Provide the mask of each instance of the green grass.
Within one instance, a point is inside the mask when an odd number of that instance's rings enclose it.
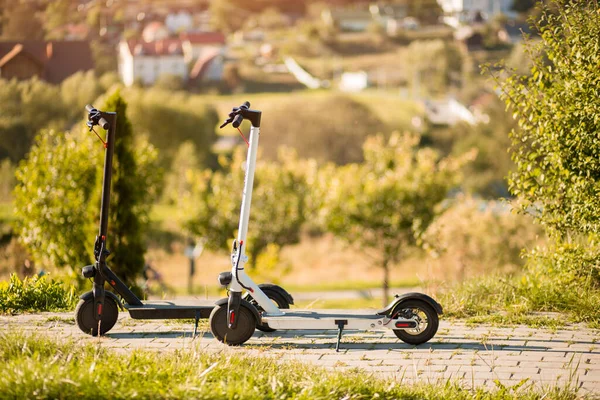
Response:
[[[323,369],[290,361],[278,362],[275,357],[253,357],[237,354],[207,353],[195,348],[165,353],[136,350],[128,354],[121,354],[105,348],[98,342],[91,342],[87,345],[73,342],[58,342],[43,336],[28,336],[19,332],[8,332],[0,335],[0,359],[2,363],[0,378],[0,393],[2,398],[30,398],[127,399],[131,398],[150,399],[340,399],[485,399],[493,400],[514,399],[574,399],[579,397],[574,387],[534,389],[528,384],[507,387],[500,385],[494,392],[484,389],[468,390],[451,381],[438,385],[424,384],[404,385],[400,382],[384,381],[356,370],[341,372],[330,372]]]
[[[593,328],[600,327],[600,290],[586,281],[572,278],[568,284],[559,275],[545,274],[537,274],[530,272],[518,277],[498,277],[494,276],[475,279],[448,290],[440,295],[438,299],[444,308],[445,317],[466,319],[468,323],[488,323],[502,325],[522,324],[537,327],[557,328],[568,323],[586,323]],[[561,317],[542,315],[548,312],[559,312]]]
[[[73,286],[65,287],[66,285],[61,282],[52,280],[45,276],[40,278],[26,278],[21,281],[16,274],[12,274],[9,281],[0,282],[0,314],[11,313],[55,311],[65,311],[74,309],[78,299]]]

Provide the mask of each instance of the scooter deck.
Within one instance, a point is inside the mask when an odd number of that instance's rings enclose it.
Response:
[[[136,306],[126,305],[124,306],[130,314],[131,318],[138,319],[207,319],[215,306],[214,300],[198,300],[182,303],[176,303],[169,301],[154,300],[152,301],[144,301],[142,306]]]
[[[339,329],[340,323],[346,329],[376,329],[380,327],[384,327],[384,321],[385,317],[381,315],[377,315],[377,310],[338,310],[326,309],[322,310],[312,309],[308,310],[294,309],[292,311],[284,310],[285,315],[275,315],[263,314],[263,322],[266,322],[271,328],[278,329]]]

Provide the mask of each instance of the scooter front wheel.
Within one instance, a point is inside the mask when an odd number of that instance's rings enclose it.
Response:
[[[234,329],[230,329],[228,325],[227,312],[227,304],[216,306],[212,311],[209,318],[210,328],[213,335],[219,341],[232,346],[237,346],[246,342],[253,334],[255,330],[257,322],[255,317],[251,310],[243,306],[240,306],[237,318],[237,327]]]
[[[80,300],[75,311],[75,317],[78,327],[85,333],[94,336],[98,336],[98,322],[95,318],[94,299],[91,298],[86,300]],[[119,309],[115,301],[111,298],[107,296],[104,301],[100,326],[100,335],[103,335],[109,331],[115,325],[118,318]]]

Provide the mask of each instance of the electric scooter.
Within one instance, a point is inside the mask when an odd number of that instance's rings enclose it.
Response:
[[[265,293],[260,286],[255,284],[245,271],[244,266],[248,259],[245,252],[261,119],[262,111],[249,109],[251,105],[247,102],[233,109],[221,128],[231,123],[234,128],[238,128],[243,120],[248,120],[251,124],[249,137],[244,186],[237,239],[234,242],[231,256],[232,266],[231,271],[221,273],[218,278],[222,285],[229,286],[229,297],[218,300],[209,317],[211,333],[220,341],[232,346],[244,344],[253,334],[257,325],[274,329],[303,330],[338,330],[336,350],[339,350],[343,329],[356,330],[382,330],[391,329],[399,339],[409,344],[418,345],[428,341],[437,333],[442,306],[432,298],[422,293],[408,293],[398,296],[384,308],[378,311],[364,310],[308,310],[296,309],[289,311],[277,306]],[[245,289],[246,294],[242,299],[242,293]]]
[[[93,290],[87,292],[80,296],[80,300],[75,311],[75,317],[78,327],[85,333],[94,336],[103,335],[112,329],[118,318],[119,309],[128,311],[131,317],[135,319],[195,319],[194,335],[196,335],[199,319],[205,319],[209,317],[215,305],[214,301],[200,301],[194,300],[192,304],[180,304],[170,301],[141,301],[118,277],[107,265],[107,258],[110,253],[107,247],[107,237],[112,170],[112,164],[116,134],[116,125],[117,117],[116,113],[100,111],[87,104],[86,109],[88,116],[87,126],[103,142],[105,149],[99,231],[95,241],[94,249],[95,263],[82,268],[82,275],[93,280]],[[275,285],[260,285],[281,308],[288,308],[293,302],[292,297],[281,288]],[[102,139],[94,130],[97,125],[106,130],[106,141]],[[111,286],[114,292],[105,290],[105,282]],[[258,329],[270,329],[258,325]],[[121,295],[123,302],[115,294]]]

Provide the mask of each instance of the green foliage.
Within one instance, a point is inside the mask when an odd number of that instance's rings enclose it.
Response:
[[[433,40],[416,40],[411,43],[406,50],[406,75],[412,84],[412,89],[418,97],[423,96],[423,90],[428,94],[439,95],[446,94],[450,85],[456,83],[462,79],[463,71],[465,67],[462,53],[457,44],[447,41],[439,39]]]
[[[62,127],[66,120],[65,116],[66,112],[64,105],[61,99],[59,88],[46,83],[36,78],[26,81],[10,81],[0,80],[0,104],[2,104],[2,111],[0,118],[0,159],[7,157],[16,162],[22,159],[31,146],[35,134],[44,127]]]
[[[314,162],[298,160],[294,153],[288,151],[280,153],[278,162],[257,161],[247,242],[247,252],[250,264],[255,267],[260,254],[271,244],[282,246],[298,242],[301,227],[306,219],[309,200],[309,191],[308,180],[315,170]],[[228,248],[238,227],[241,204],[241,195],[244,182],[245,149],[238,148],[231,161],[222,160],[222,170],[212,173],[208,171],[200,172],[190,177],[198,183],[188,199],[193,199],[193,205],[181,207],[191,212],[194,217],[186,224],[191,232],[207,239],[207,246],[211,248]]]
[[[433,275],[439,276],[446,281],[463,280],[468,277],[520,272],[524,263],[521,254],[523,249],[531,248],[540,242],[539,236],[544,234],[540,226],[534,225],[531,216],[511,212],[508,205],[500,202],[479,200],[469,197],[459,196],[452,205],[430,225],[423,236],[424,246],[433,258],[433,268],[439,271]]]
[[[105,88],[101,86],[93,71],[79,72],[72,75],[63,81],[60,86],[60,95],[62,100],[68,117],[68,121],[75,121],[81,117],[86,104],[95,104],[94,100],[104,93]]]
[[[127,116],[127,105],[121,96],[119,91],[115,91],[106,101],[101,109],[105,111],[113,111],[117,113],[117,120],[115,148],[113,163],[111,202],[107,239],[109,248],[112,253],[108,261],[114,271],[123,281],[132,285],[136,276],[142,272],[145,261],[144,256],[146,249],[143,233],[144,229],[147,225],[150,208],[156,196],[155,189],[161,177],[161,172],[156,163],[157,153],[151,146],[140,144],[135,145],[132,126]]]
[[[600,77],[597,70],[600,61],[600,15],[596,1],[552,2],[558,8],[554,12],[545,7],[537,27],[542,38],[539,44],[530,44],[528,50],[534,64],[531,76],[514,75],[507,78],[501,85],[504,97],[520,127],[511,133],[513,156],[517,169],[511,176],[510,187],[513,194],[524,199],[523,209],[536,209],[539,219],[555,233],[564,237],[570,233],[600,233],[600,197],[597,192],[600,182],[600,149],[597,138],[600,131],[600,99],[598,92]]]
[[[96,142],[87,137],[82,137],[80,130],[77,134],[64,133],[51,130],[40,132],[27,158],[19,166],[16,173],[17,185],[14,192],[16,216],[15,227],[20,238],[38,262],[58,267],[69,266],[73,268],[81,265],[89,264],[91,254],[88,250],[92,247],[91,226],[89,208],[91,203],[100,206],[94,193],[97,171],[96,163],[101,163],[100,150]]]
[[[29,398],[34,395],[41,398],[93,398],[128,399],[134,397],[144,399],[173,399],[190,398],[213,399],[341,399],[381,398],[386,399],[406,399],[507,400],[511,399],[536,400],[544,399],[567,400],[580,398],[575,387],[546,387],[534,389],[531,385],[516,385],[491,391],[482,388],[468,389],[450,380],[439,384],[414,384],[378,379],[369,374],[355,370],[336,372],[297,362],[279,360],[274,357],[251,357],[240,355],[207,352],[195,347],[181,351],[159,353],[152,351],[137,350],[127,354],[118,353],[104,347],[89,344],[84,346],[74,341],[64,342],[38,335],[26,335],[15,331],[0,335],[0,358],[3,362],[4,372],[0,378],[0,392],[11,398]]]
[[[388,277],[390,264],[399,262],[407,252],[408,248],[416,243],[419,236],[429,225],[436,215],[436,206],[446,197],[449,190],[459,182],[459,171],[468,158],[443,158],[434,150],[426,148],[418,148],[420,137],[407,134],[402,135],[394,133],[387,142],[382,136],[371,137],[364,144],[364,164],[352,164],[339,168],[333,175],[333,180],[328,182],[322,212],[327,229],[366,250],[373,250],[384,272],[383,286],[384,290],[384,301],[387,301]]]
[[[465,169],[463,187],[468,192],[489,198],[509,197],[507,178],[510,170],[515,168],[509,152],[510,142],[509,133],[517,124],[505,110],[501,101],[491,94],[493,97],[490,103],[483,111],[489,118],[489,122],[470,125],[465,123],[459,124],[451,128],[447,139],[451,154],[462,154],[472,149],[476,150],[477,154],[473,162],[468,164]],[[433,132],[432,136],[437,145],[443,141]]]
[[[516,277],[492,276],[467,282],[459,287],[454,287],[445,292],[440,299],[448,316],[463,318],[468,317],[479,322],[485,321],[521,323],[542,323],[546,325],[553,322],[541,320],[531,313],[538,312],[560,312],[566,314],[572,322],[586,322],[596,327],[600,326],[600,288],[597,266],[594,272],[582,277],[581,270],[591,264],[598,265],[600,258],[600,249],[597,245],[591,252],[579,246],[569,245],[561,245],[543,249],[537,249],[530,254],[527,262],[525,274]]]
[[[21,240],[31,252],[38,263],[58,268],[70,267],[73,272],[82,265],[89,264],[92,259],[92,247],[98,224],[98,211],[100,204],[103,149],[90,133],[82,134],[81,130],[71,133],[62,133],[50,130],[39,134],[26,160],[22,161],[16,173],[17,185],[15,192],[16,219],[15,226]],[[141,139],[134,144],[130,125],[125,114],[125,104],[116,92],[107,102],[106,108],[119,111],[113,170],[113,186],[109,224],[109,248],[115,254],[108,261],[113,262],[117,273],[123,273],[124,279],[129,279],[144,266],[139,266],[139,258],[143,256],[144,250],[141,232],[146,222],[148,210],[153,201],[160,172],[156,164],[156,150]]]
[[[295,149],[300,157],[315,159],[319,162],[331,161],[337,164],[344,164],[352,162],[358,162],[362,160],[362,145],[368,135],[374,134],[382,131],[385,127],[378,117],[365,105],[344,96],[328,96],[322,98],[318,97],[309,102],[302,100],[283,100],[269,110],[268,117],[261,123],[261,147],[266,158],[275,159],[280,146],[287,146]]]
[[[213,107],[208,105],[198,96],[191,96],[183,92],[175,92],[153,89],[143,90],[130,88],[122,93],[129,105],[128,109],[130,119],[138,134],[147,135],[151,144],[161,150],[161,157],[164,164],[168,165],[177,151],[180,144],[189,140],[196,146],[198,161],[205,165],[210,159],[210,149],[216,138],[215,129],[219,121],[218,115]]]
[[[154,83],[154,87],[158,89],[170,91],[174,91],[183,89],[183,81],[181,77],[177,75],[167,74],[161,74]]]
[[[41,277],[25,278],[21,281],[16,274],[12,274],[9,281],[0,282],[0,314],[11,313],[56,311],[73,310],[78,300],[75,290],[73,286],[67,288],[62,282],[53,280],[45,276]]]

